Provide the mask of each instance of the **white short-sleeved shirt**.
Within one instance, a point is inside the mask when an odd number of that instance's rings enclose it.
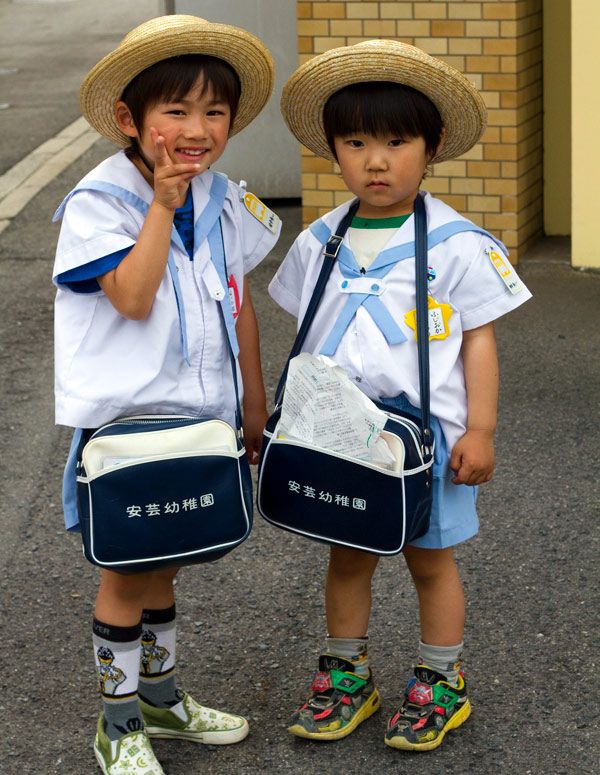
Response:
[[[274,246],[279,234],[278,227],[274,233],[253,216],[243,204],[243,190],[228,180],[221,220],[230,289],[224,289],[211,259],[207,239],[196,245],[193,262],[181,246],[171,242],[185,313],[189,365],[183,357],[180,316],[170,272],[166,271],[148,317],[141,321],[129,320],[119,314],[103,292],[78,293],[58,283],[55,310],[55,373],[56,423],[78,427],[96,427],[119,416],[146,413],[184,413],[221,418],[232,423],[236,406],[227,340],[218,305],[225,292],[242,304],[244,275],[254,268]],[[76,189],[65,206],[53,273],[54,282],[60,274],[135,244],[145,217],[134,205],[109,193]],[[77,186],[100,181],[126,190],[149,205],[153,198],[153,190],[122,150],[98,165]],[[210,196],[213,174],[209,170],[191,181],[195,220],[208,207],[214,206]]]
[[[517,307],[532,296],[512,269],[512,276],[521,290],[512,293],[493,264],[492,255],[503,257],[503,250],[489,235],[468,231],[449,236],[428,251],[429,280],[428,293],[437,303],[451,306],[446,338],[430,340],[431,413],[440,420],[449,450],[465,432],[467,409],[466,393],[461,355],[462,332],[488,323]],[[377,284],[381,287],[379,298],[407,339],[403,343],[390,345],[365,307],[359,307],[332,357],[370,398],[394,397],[403,392],[414,406],[420,406],[416,336],[404,315],[415,310],[414,250],[410,258],[399,261]],[[322,263],[323,243],[307,228],[295,241],[269,286],[269,293],[278,304],[301,321],[307,309]],[[319,353],[348,298],[348,293],[342,289],[344,277],[337,262],[334,267],[303,348],[314,355]],[[453,222],[467,220],[445,204],[426,193],[425,198],[429,234]],[[385,247],[386,252],[414,241],[414,218],[410,217],[395,233]],[[349,207],[347,203],[332,211],[320,220],[333,232]],[[348,232],[343,245],[349,246]]]

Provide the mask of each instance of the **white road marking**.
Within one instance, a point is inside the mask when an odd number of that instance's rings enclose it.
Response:
[[[84,118],[79,118],[56,135],[45,142],[0,176],[0,234],[10,225],[10,221],[29,203],[34,196],[93,145],[100,136],[88,124]]]

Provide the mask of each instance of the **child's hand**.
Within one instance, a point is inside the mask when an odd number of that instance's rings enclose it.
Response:
[[[200,164],[194,163],[175,164],[167,152],[164,138],[151,126],[150,134],[154,147],[154,200],[168,209],[175,210],[184,204],[191,179],[200,172]]]
[[[265,406],[259,409],[244,409],[243,423],[244,443],[249,463],[252,465],[258,464],[260,450],[262,445],[262,436],[264,428],[268,418],[268,413]]]
[[[455,484],[478,485],[491,480],[495,465],[495,459],[493,443],[493,432],[486,430],[468,430],[453,448],[449,464],[455,475],[451,482]]]

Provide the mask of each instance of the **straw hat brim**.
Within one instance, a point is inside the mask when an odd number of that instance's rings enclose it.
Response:
[[[413,46],[394,40],[372,40],[350,46],[330,50],[307,61],[291,76],[284,87],[281,99],[281,111],[290,130],[302,144],[319,156],[334,160],[326,139],[323,122],[323,109],[328,99],[336,92],[349,85],[360,82],[379,81],[393,82],[409,86],[425,94],[438,107],[445,129],[445,144],[433,161],[438,162],[458,157],[470,149],[480,138],[486,126],[487,113],[483,100],[475,88],[459,71]]]
[[[271,95],[274,81],[274,62],[269,52],[259,39],[242,29],[228,25],[209,22],[199,17],[184,15],[171,15],[151,19],[131,31],[116,48],[93,67],[82,82],[79,95],[81,112],[90,124],[103,136],[123,147],[129,145],[129,138],[120,131],[115,119],[114,108],[128,83],[141,72],[159,61],[180,55],[199,54],[214,56],[226,61],[236,72],[240,80],[241,94],[237,114],[229,135],[234,135],[246,126],[259,114]]]

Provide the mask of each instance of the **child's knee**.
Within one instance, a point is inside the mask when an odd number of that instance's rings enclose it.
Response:
[[[340,576],[361,576],[366,575],[370,577],[373,573],[377,565],[379,558],[378,556],[361,551],[344,547],[331,547],[329,566],[329,574]]]
[[[456,565],[453,548],[441,549],[424,549],[411,546],[407,546],[404,551],[405,559],[412,577],[415,583],[422,582],[434,581],[439,578],[457,574]]]

